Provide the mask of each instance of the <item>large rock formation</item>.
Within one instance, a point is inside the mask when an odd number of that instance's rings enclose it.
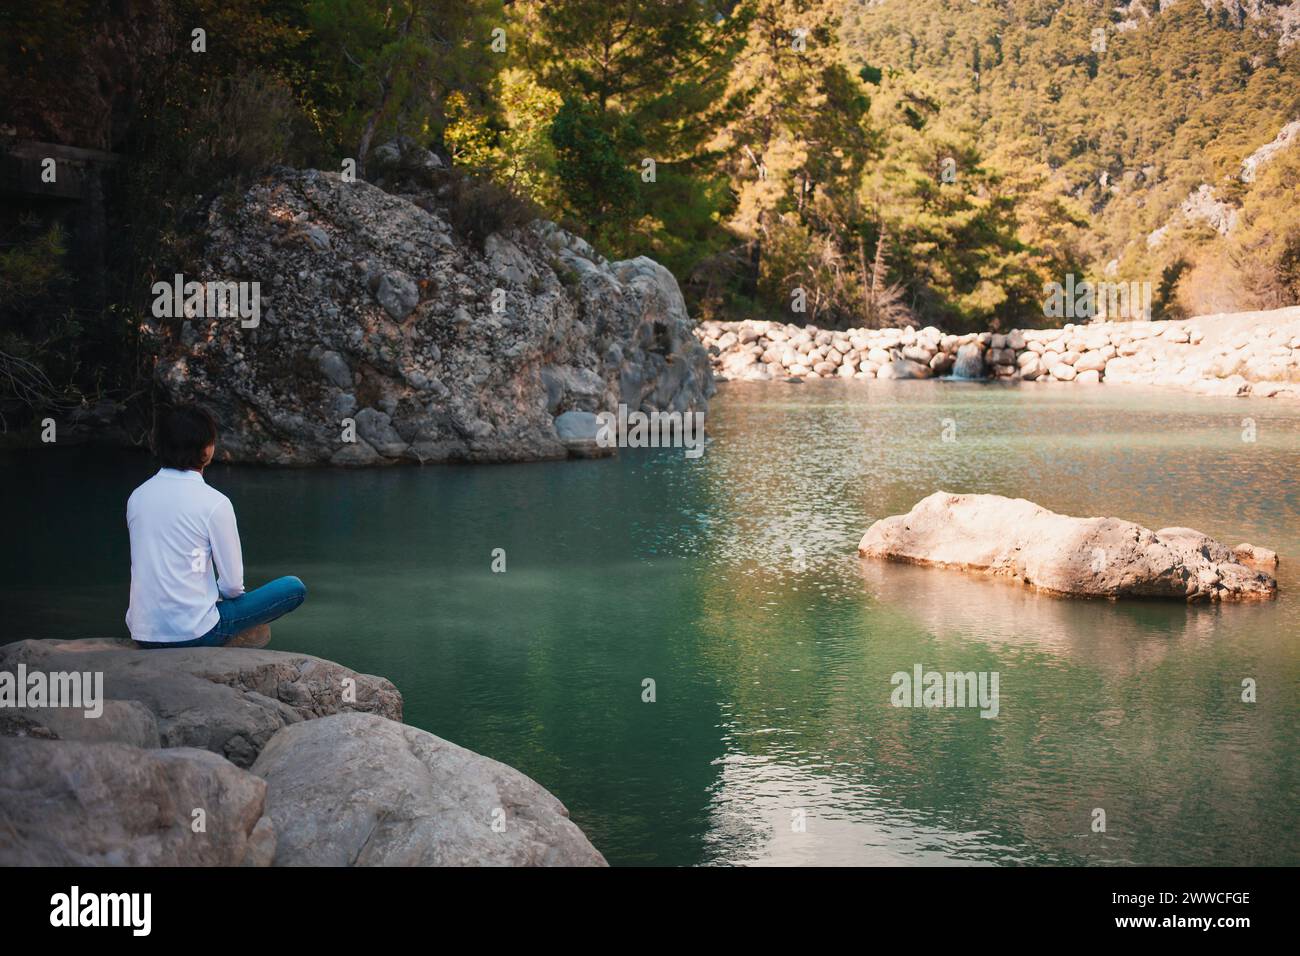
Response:
[[[1173,598],[1194,602],[1270,597],[1276,594],[1276,580],[1265,569],[1277,560],[1272,553],[1243,544],[1234,550],[1190,528],[1167,528],[1156,532],[1118,518],[1078,518],[1056,514],[1024,499],[1011,499],[995,495],[959,495],[937,492],[921,500],[908,514],[885,518],[870,526],[858,548],[862,556],[1004,576],[1041,590],[1066,595],[1118,598],[1123,596]]]
[[[261,316],[256,326],[235,316],[194,317],[170,323],[156,379],[171,397],[203,400],[217,411],[223,427],[217,455],[233,460],[285,464],[531,460],[567,454],[553,424],[555,417],[570,410],[703,410],[713,389],[712,373],[671,272],[648,258],[607,262],[583,241],[542,220],[487,235],[480,245],[454,232],[440,199],[432,192],[393,195],[365,182],[345,182],[337,173],[280,169],[254,185],[236,201],[215,203],[209,215],[205,258],[186,280],[260,282]]]
[[[212,648],[137,651],[129,640],[29,641],[0,647],[0,670],[9,694],[22,675],[40,674],[52,685],[58,674],[102,675],[102,714],[87,717],[90,700],[73,707],[31,706],[0,709],[0,865],[83,865],[458,864],[600,865],[604,862],[553,795],[519,772],[400,722],[403,701],[393,684],[308,655],[263,650]]]
[[[276,735],[251,769],[268,783],[268,807],[278,838],[276,865],[453,865],[604,865],[604,859],[585,838],[559,800],[522,773],[418,729],[366,714],[344,714],[303,723]]]

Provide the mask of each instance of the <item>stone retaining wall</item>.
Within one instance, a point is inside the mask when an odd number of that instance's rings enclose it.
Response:
[[[818,378],[858,379],[951,376],[1043,383],[1132,383],[1183,387],[1207,394],[1300,398],[1300,307],[1270,311],[1207,316],[1175,321],[1100,322],[1054,329],[1028,329],[999,333],[947,334],[936,328],[825,330],[761,320],[701,323],[695,332],[709,353],[716,377],[726,380],[753,381]]]

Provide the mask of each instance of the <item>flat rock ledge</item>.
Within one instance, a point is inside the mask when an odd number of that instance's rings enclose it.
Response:
[[[571,820],[563,804],[533,780],[511,768],[402,723],[402,698],[393,683],[310,655],[266,650],[211,648],[139,651],[130,640],[93,639],[72,641],[26,640],[0,647],[0,680],[41,673],[52,687],[61,674],[102,676],[102,714],[87,717],[86,707],[0,706],[0,865],[606,865],[603,858]]]
[[[1195,603],[1274,597],[1278,588],[1272,573],[1277,563],[1276,553],[1244,543],[1232,549],[1193,529],[1176,527],[1153,531],[1132,522],[1110,517],[1079,518],[1056,514],[1030,501],[993,495],[960,495],[939,491],[921,500],[908,514],[887,517],[870,526],[859,546],[860,556],[1008,577],[1036,589],[1065,596],[1171,598]]]

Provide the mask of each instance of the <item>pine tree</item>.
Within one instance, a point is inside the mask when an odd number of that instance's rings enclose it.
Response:
[[[697,0],[665,0],[655,3],[612,3],[607,0],[525,0],[514,5],[512,20],[524,46],[526,66],[539,83],[564,98],[551,128],[565,211],[588,223],[595,238],[616,253],[655,253],[681,268],[717,239],[716,216],[727,197],[712,174],[707,142],[725,119],[724,89],[728,66],[740,48],[748,13],[743,4],[726,15],[720,6]]]

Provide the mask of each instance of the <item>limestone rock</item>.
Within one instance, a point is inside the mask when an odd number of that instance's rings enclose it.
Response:
[[[1088,371],[1104,372],[1108,360],[1101,351],[1089,351],[1080,356],[1072,365],[1076,372],[1080,373]]]
[[[315,863],[356,864],[603,865],[605,861],[571,820],[562,804],[538,784],[511,768],[401,723],[401,698],[391,684],[309,656],[262,650],[215,648],[137,651],[129,640],[25,641],[0,648],[0,671],[100,672],[106,699],[101,716],[86,717],[82,709],[30,708],[0,712],[0,865],[255,865]],[[288,839],[278,847],[275,818],[285,825]]]
[[[716,370],[729,378],[756,381],[783,379],[793,374],[821,378],[898,378],[907,367],[893,364],[899,360],[928,366],[936,374],[981,378],[991,374],[1002,380],[1153,385],[1195,390],[1203,394],[1295,398],[1300,395],[1300,343],[1300,306],[1266,311],[1207,316],[1175,321],[1109,321],[1051,329],[1012,330],[1007,333],[942,334],[938,329],[850,329],[843,333],[759,321],[709,322],[697,332],[700,342],[707,346]]]
[[[1234,555],[1241,563],[1258,570],[1270,573],[1275,571],[1279,563],[1278,554],[1274,551],[1246,543],[1242,543],[1232,549]]]
[[[898,359],[881,368],[877,374],[878,378],[912,379],[922,379],[931,377],[935,373],[928,365],[908,359]]]
[[[366,171],[368,178],[376,182],[388,185],[411,182],[427,183],[429,174],[443,167],[442,159],[407,136],[399,136],[373,148],[367,158]]]
[[[568,411],[557,417],[554,424],[556,432],[570,454],[576,457],[599,457],[614,454],[617,449],[612,445],[602,447],[597,440],[601,425],[596,414],[586,411]]]
[[[620,402],[635,410],[704,411],[715,388],[707,350],[697,339],[677,282],[666,268],[645,257],[610,263],[577,237],[542,219],[489,235],[479,244],[455,232],[438,186],[441,162],[412,142],[396,141],[373,150],[368,172],[401,194],[317,170],[272,169],[231,202],[215,203],[209,208],[202,255],[184,270],[188,279],[259,282],[263,315],[254,328],[228,318],[205,319],[204,336],[166,325],[155,380],[170,400],[200,400],[214,409],[222,427],[217,454],[223,459],[285,465],[531,460],[565,457],[552,421],[567,410],[614,411]],[[342,418],[356,416],[363,445],[345,442]],[[328,242],[297,241],[317,233]]]
[[[102,672],[104,699],[124,705],[106,705],[103,716],[88,719],[78,710],[61,711],[55,723],[38,716],[37,720],[60,739],[87,740],[116,740],[144,744],[156,739],[163,747],[197,747],[219,753],[243,768],[251,765],[263,745],[284,725],[353,709],[401,720],[402,699],[395,687],[387,679],[359,674],[335,663],[303,654],[254,649],[206,648],[138,650],[130,640],[106,640],[22,641],[0,647],[0,670],[15,672],[20,662],[29,670]],[[150,728],[141,715],[141,708],[152,716],[155,726]],[[355,703],[344,700],[355,692]]]
[[[492,865],[600,866],[606,863],[574,823],[562,803],[525,774],[418,729],[366,714],[348,714],[322,718],[284,728],[265,746],[252,771],[268,782],[267,807],[277,832],[276,865],[437,866]]]
[[[377,300],[394,321],[402,321],[413,311],[419,301],[419,290],[415,282],[403,273],[397,271],[382,276],[376,295]]]
[[[264,811],[267,786],[263,780],[208,751],[190,748],[147,750],[121,744],[0,738],[0,866],[194,866],[269,865],[275,852],[275,833]],[[202,811],[203,832],[195,832],[196,811]]]
[[[137,700],[105,700],[100,717],[87,717],[84,709],[61,707],[29,707],[0,710],[0,737],[26,737],[55,740],[74,740],[87,743],[120,743],[147,749],[155,749],[162,746],[157,720],[152,712]]]
[[[1034,588],[1065,595],[1104,597],[1163,597],[1196,602],[1271,597],[1277,592],[1273,576],[1246,566],[1225,545],[1189,528],[1168,528],[1156,532],[1117,518],[1078,518],[1056,514],[1024,499],[1011,499],[995,495],[960,495],[938,492],[921,500],[908,514],[883,518],[868,529],[859,546],[859,555],[917,564],[954,568],[1011,578]]]
[[[1050,366],[1049,371],[1052,377],[1058,380],[1065,381],[1071,381],[1075,379],[1077,374],[1075,370],[1071,365],[1058,361],[1057,363]]]

